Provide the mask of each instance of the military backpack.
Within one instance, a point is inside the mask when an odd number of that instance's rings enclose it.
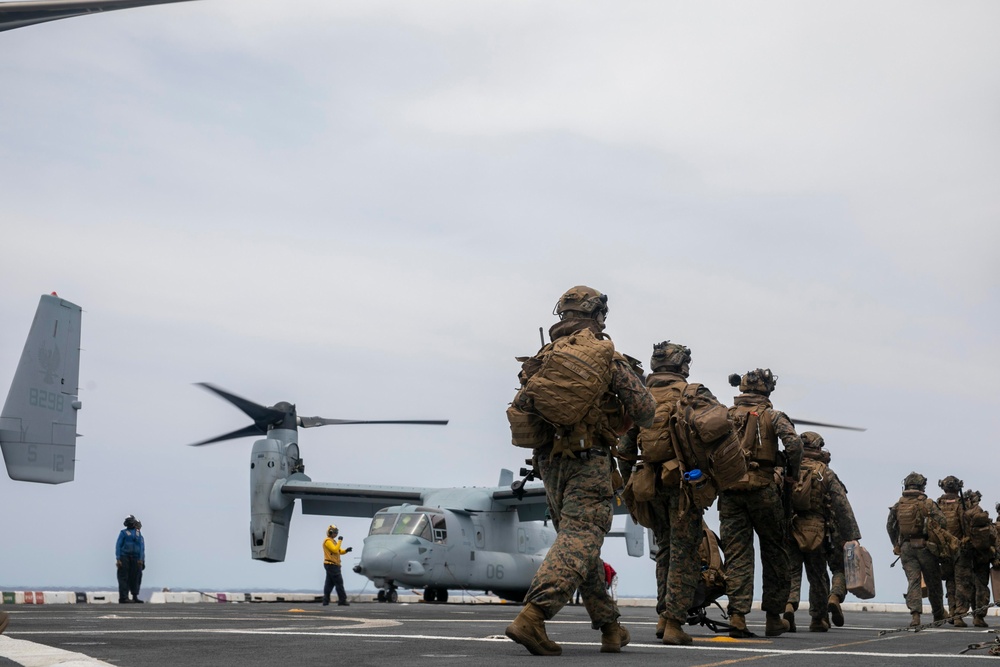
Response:
[[[993,535],[994,535],[992,523],[987,512],[977,505],[966,510],[964,517],[968,535],[969,546],[978,551],[987,551],[993,546],[994,540]]]
[[[828,474],[828,468],[822,461],[814,459],[803,459],[800,468],[799,477],[791,490],[791,502],[793,510],[798,513],[808,513],[826,515],[827,511],[829,487]]]
[[[927,512],[925,506],[926,500],[924,496],[912,496],[904,494],[897,504],[896,516],[899,538],[902,540],[926,536],[926,522]]]
[[[949,498],[941,497],[938,501],[938,505],[946,520],[946,528],[954,536],[961,538],[964,534],[962,522],[963,509],[960,498]]]

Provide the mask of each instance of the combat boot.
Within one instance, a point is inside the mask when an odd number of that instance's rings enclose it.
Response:
[[[679,622],[673,619],[666,619],[664,632],[662,638],[662,643],[670,645],[689,645],[693,643],[693,638],[683,630]]]
[[[954,627],[959,628],[964,628],[968,626],[963,617],[959,615],[957,615],[952,618]]]
[[[786,606],[783,616],[784,620],[788,623],[789,627],[788,632],[794,633],[796,632],[795,615],[795,610],[792,604],[788,603]]]
[[[731,638],[746,638],[754,636],[747,629],[744,615],[737,613],[731,613],[729,620],[730,629],[729,634]]]
[[[657,623],[656,630],[656,636],[658,639],[662,639],[664,635],[666,620],[664,617],[660,616]]]
[[[781,635],[789,630],[789,624],[782,618],[780,614],[768,612],[766,615],[765,636],[772,637]]]
[[[527,649],[532,655],[551,656],[561,655],[562,650],[560,645],[550,640],[547,636],[544,624],[545,618],[542,609],[533,603],[527,603],[512,623],[506,629],[506,636]]]
[[[620,652],[621,648],[627,645],[630,640],[630,634],[627,629],[620,625],[617,621],[604,624],[601,628],[602,635],[600,652],[609,653],[616,653]]]
[[[834,626],[838,627],[842,627],[845,622],[840,600],[837,596],[831,594],[828,604],[828,610]]]
[[[9,614],[6,612],[0,612],[0,634],[2,634],[6,628],[9,622]]]
[[[916,612],[911,612],[911,621],[908,627],[916,627],[921,625],[921,617],[920,613]]]
[[[809,632],[826,632],[830,629],[830,624],[827,618],[823,616],[812,617],[809,627]]]
[[[974,616],[973,626],[978,627],[984,628],[989,626],[985,620],[984,616],[980,615]]]

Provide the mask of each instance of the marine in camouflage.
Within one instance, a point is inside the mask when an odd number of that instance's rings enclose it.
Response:
[[[790,595],[790,561],[787,542],[788,526],[779,479],[782,474],[797,480],[802,456],[802,443],[791,422],[784,413],[773,409],[768,396],[773,389],[777,378],[768,371],[758,369],[743,376],[740,387],[744,392],[735,398],[729,416],[752,412],[760,415],[760,421],[767,420],[767,427],[781,443],[784,451],[784,467],[753,462],[758,480],[767,480],[765,486],[748,490],[727,490],[720,495],[718,503],[720,522],[720,541],[726,564],[727,594],[729,600],[728,613],[746,615],[750,610],[752,600],[755,560],[752,538],[756,532],[760,545],[762,569],[762,610],[769,614],[782,614]],[[746,420],[741,425],[734,419],[738,428],[746,429]],[[745,433],[737,432],[742,442]]]
[[[928,598],[935,620],[943,619],[945,615],[940,570],[937,555],[929,548],[926,534],[910,538],[901,538],[899,528],[898,517],[899,501],[890,508],[886,527],[907,579],[906,605],[911,614],[922,614],[921,577],[927,588]],[[923,493],[926,482],[926,478],[916,473],[912,473],[904,479],[904,497],[918,498],[922,501],[924,513],[927,521],[933,521],[942,528],[946,528],[946,520],[937,505]]]
[[[616,466],[609,447],[596,447],[578,454],[554,455],[552,445],[535,449],[535,456],[544,485],[550,513],[557,536],[532,581],[525,599],[525,605],[534,605],[541,610],[546,620],[551,619],[570,601],[578,588],[595,630],[615,621],[620,616],[617,606],[607,593],[600,551],[605,537],[611,526],[613,511],[612,473]],[[636,424],[647,426],[652,422],[655,406],[652,396],[624,358],[617,354],[613,360],[609,392],[616,397],[624,414]],[[606,299],[597,299],[580,288],[572,288],[557,305],[558,314],[564,318],[549,330],[552,340],[596,323],[602,330],[604,316],[607,312]],[[576,302],[574,289],[582,294],[577,300],[584,304],[596,304],[592,310],[597,319],[575,317],[573,310],[586,311]]]
[[[957,599],[957,605],[953,612],[959,615],[964,615],[971,611],[982,610],[990,601],[990,592],[989,588],[991,564],[996,554],[994,529],[990,524],[991,539],[989,547],[977,548],[972,545],[967,537],[963,542],[958,557],[955,562],[955,580]],[[979,504],[982,495],[977,492],[966,492],[967,517],[978,511],[983,512]],[[981,624],[986,612],[974,614]]]

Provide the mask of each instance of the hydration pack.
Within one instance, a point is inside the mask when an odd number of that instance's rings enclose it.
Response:
[[[654,384],[647,386],[655,401],[656,405],[652,426],[645,428],[641,428],[638,437],[638,444],[643,461],[650,463],[667,461],[677,457],[670,427],[670,420],[676,410],[678,401],[687,385],[682,379],[668,384]]]
[[[964,517],[970,546],[977,551],[988,551],[994,542],[994,535],[992,523],[987,512],[977,505],[966,510]]]
[[[960,498],[949,498],[941,497],[938,501],[938,505],[940,509],[945,517],[947,524],[947,530],[953,535],[960,538],[964,535],[962,520],[963,510]]]

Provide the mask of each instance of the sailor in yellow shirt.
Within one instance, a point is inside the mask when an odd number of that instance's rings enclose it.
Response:
[[[347,607],[348,603],[341,570],[341,555],[352,551],[352,547],[342,548],[343,538],[339,536],[339,531],[336,525],[329,525],[327,532],[327,537],[323,543],[324,559],[324,565],[326,572],[326,577],[323,595],[323,605],[329,605],[331,592],[336,588],[338,597],[338,605]]]

